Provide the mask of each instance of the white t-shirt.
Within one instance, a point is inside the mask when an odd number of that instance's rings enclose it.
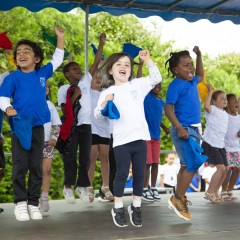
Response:
[[[82,124],[91,124],[90,116],[91,114],[91,96],[90,92],[92,76],[91,75],[88,71],[87,73],[83,75],[83,76],[79,82],[78,85],[80,87],[82,94],[82,96],[80,100],[79,100],[81,107],[78,114],[78,126]],[[66,104],[66,101],[67,91],[70,86],[70,84],[66,84],[66,85],[61,86],[58,91],[58,104],[60,107],[62,103]]]
[[[215,167],[208,166],[206,167],[205,167],[202,173],[202,179],[208,179],[209,181],[210,182],[213,175],[216,171],[218,169]],[[205,185],[205,191],[209,190],[208,189],[209,185],[207,182]]]
[[[239,152],[240,150],[240,145],[239,138],[237,135],[240,129],[240,115],[233,116],[229,114],[228,115],[228,126],[227,131],[225,137],[225,148],[227,152]]]
[[[92,89],[90,90],[91,94],[91,102],[92,106],[91,117],[92,130],[92,134],[96,134],[102,137],[106,138],[110,138],[110,120],[106,117],[100,119],[96,119],[94,116],[94,109],[96,108],[100,94],[102,93],[100,92]]]
[[[214,105],[211,105],[212,110],[210,113],[206,112],[205,111],[206,124],[206,128],[203,135],[203,140],[209,144],[213,147],[222,148],[224,148],[224,139],[227,131],[228,123],[228,115],[226,111],[218,108]]]
[[[162,165],[159,169],[159,176],[164,175],[164,184],[167,184],[171,186],[175,187],[177,183],[177,175],[179,170],[178,166],[174,164],[170,165],[169,164],[166,164]]]
[[[94,111],[94,116],[98,119],[104,116],[101,115],[101,105],[104,100],[106,95],[110,94],[114,94],[114,99],[113,101],[117,108],[120,114],[120,118],[117,120],[112,120],[113,136],[113,147],[121,145],[138,140],[150,140],[150,136],[147,123],[145,118],[143,101],[145,97],[153,87],[157,84],[162,80],[161,75],[158,69],[154,63],[153,65],[149,66],[149,76],[136,79],[134,79],[128,82],[118,86],[112,86],[107,89],[100,94],[99,100],[97,106]]]
[[[48,100],[47,102],[50,113],[51,118],[51,122],[49,122],[45,124],[44,125],[44,131],[45,137],[45,141],[49,141],[51,139],[52,135],[52,126],[54,126],[59,125],[59,127],[62,123],[60,119],[59,115],[56,108],[53,103]]]

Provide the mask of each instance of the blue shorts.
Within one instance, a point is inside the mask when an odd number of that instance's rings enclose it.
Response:
[[[180,164],[184,166],[188,165],[186,163],[183,145],[182,142],[186,140],[183,140],[178,137],[178,132],[175,127],[172,126],[170,129],[170,135],[172,139],[174,145],[178,156],[180,160]],[[188,135],[192,137],[196,142],[200,143],[200,136],[198,128],[196,127],[189,126],[184,128],[188,131]]]

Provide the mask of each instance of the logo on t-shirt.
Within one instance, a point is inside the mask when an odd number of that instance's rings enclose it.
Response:
[[[40,77],[40,83],[42,87],[45,87],[45,77]]]
[[[138,100],[138,96],[137,91],[131,91],[132,99],[134,100]]]

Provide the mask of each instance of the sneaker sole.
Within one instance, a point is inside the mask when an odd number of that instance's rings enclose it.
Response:
[[[129,224],[123,225],[119,225],[115,220],[115,214],[113,210],[112,208],[111,213],[113,220],[114,224],[119,227],[127,227],[128,225]]]
[[[132,205],[128,206],[128,211],[131,224],[136,227],[142,227],[142,223],[141,225],[135,225],[133,221],[132,220],[132,213],[131,206]]]
[[[190,221],[191,219],[192,218],[187,218],[180,214],[180,213],[175,207],[172,203],[170,199],[168,201],[168,207],[169,209],[174,211],[179,217],[187,221]]]
[[[110,200],[104,199],[102,197],[98,197],[98,201],[101,202],[110,202]]]
[[[156,201],[153,199],[147,199],[143,197],[142,196],[142,200],[146,202],[152,203]]]

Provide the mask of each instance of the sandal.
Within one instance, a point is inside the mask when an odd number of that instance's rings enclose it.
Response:
[[[222,200],[227,201],[233,200],[232,199],[232,197],[227,193],[229,192],[224,191],[222,193],[221,191],[221,196]]]
[[[103,199],[103,200],[112,201],[114,200],[114,196],[113,195],[109,189],[108,187],[101,187],[100,192],[100,194]]]
[[[219,196],[215,193],[211,193],[205,192],[205,197],[204,198],[212,202],[213,203],[222,203],[223,202],[221,198],[219,198]]]
[[[230,191],[229,190],[228,195],[231,199],[232,200],[236,200],[238,198],[234,196],[232,191]]]

